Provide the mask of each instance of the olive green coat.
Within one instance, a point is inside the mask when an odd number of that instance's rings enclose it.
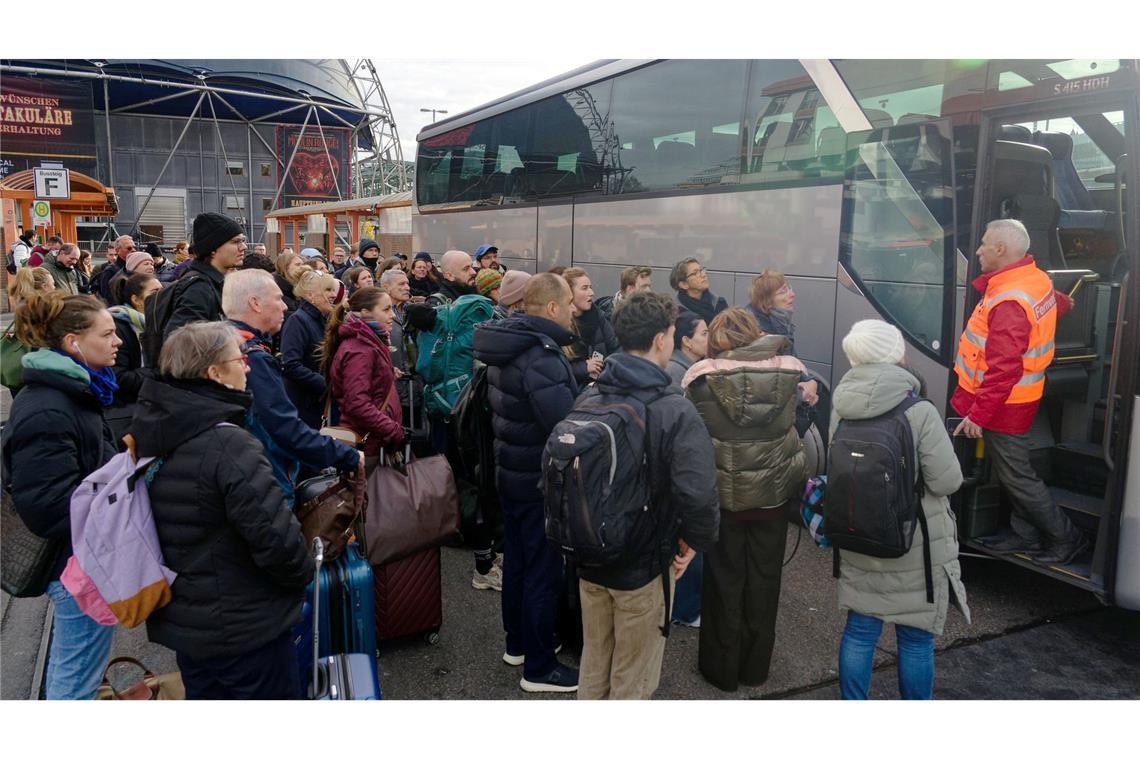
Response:
[[[902,557],[887,560],[842,550],[838,594],[839,609],[849,609],[891,623],[901,624],[938,634],[942,633],[951,596],[969,623],[970,615],[959,564],[956,520],[947,497],[957,491],[963,480],[960,467],[942,417],[931,403],[918,403],[906,411],[926,488],[922,503],[930,531],[934,604],[926,602],[921,526],[917,528],[911,549]],[[919,382],[909,371],[897,365],[874,364],[855,367],[846,374],[835,388],[832,401],[831,441],[840,419],[866,419],[886,413],[902,401],[909,391],[919,391]]]
[[[806,475],[806,463],[802,443],[794,428],[795,409],[802,366],[794,357],[782,357],[777,354],[788,342],[785,336],[767,335],[749,345],[694,364],[685,375],[686,393],[701,415],[713,443],[721,509],[735,512],[760,508],[778,508],[788,500],[801,495]]]

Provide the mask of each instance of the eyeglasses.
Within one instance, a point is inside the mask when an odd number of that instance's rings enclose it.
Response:
[[[685,279],[693,277],[706,273],[707,270],[703,267],[699,267],[698,269],[690,271],[686,275]]]
[[[248,367],[249,364],[248,355],[244,353],[239,356],[217,362],[217,364],[224,364],[241,360],[244,366]]]
[[[793,290],[791,286],[787,284],[785,284],[776,291],[776,295],[785,295],[793,293]]]

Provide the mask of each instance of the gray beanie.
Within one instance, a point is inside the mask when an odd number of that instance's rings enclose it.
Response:
[[[899,329],[881,320],[871,319],[856,322],[842,341],[842,347],[852,367],[868,364],[899,364],[904,357],[905,349],[905,342]]]

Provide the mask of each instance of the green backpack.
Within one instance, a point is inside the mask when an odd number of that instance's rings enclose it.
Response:
[[[22,387],[22,367],[21,360],[24,355],[33,350],[15,338],[15,329],[13,323],[4,333],[0,340],[0,383],[11,390]]]
[[[436,307],[436,323],[432,332],[421,332],[417,341],[418,351],[416,370],[425,380],[425,410],[429,415],[449,417],[459,394],[472,377],[474,359],[472,342],[475,325],[493,319],[494,311],[493,301],[483,296],[470,294]]]

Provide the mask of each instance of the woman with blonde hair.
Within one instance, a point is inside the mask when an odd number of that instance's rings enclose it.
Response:
[[[785,336],[765,335],[748,309],[730,308],[717,315],[708,328],[708,358],[691,365],[680,383],[705,422],[714,446],[721,514],[720,536],[715,547],[704,556],[698,666],[705,679],[724,691],[735,691],[739,685],[757,686],[767,680],[773,648],[787,525],[783,506],[802,491],[805,476],[805,455],[794,425],[799,378],[805,367],[795,357],[781,354],[788,344]]]
[[[33,349],[17,337],[15,321],[13,322],[0,338],[0,347],[2,347],[2,360],[0,360],[0,383],[9,389],[14,398],[23,386],[21,358]],[[8,291],[10,306],[15,309],[34,295],[46,293],[55,290],[54,280],[46,269],[39,267],[21,267],[15,275],[9,278]]]
[[[590,278],[584,269],[572,267],[564,270],[561,274],[572,290],[572,309],[574,318],[572,329],[576,339],[566,350],[571,362],[571,366],[580,388],[584,387],[601,373],[604,357],[621,350],[610,321],[600,309],[594,308],[594,293]]]
[[[294,288],[302,274],[309,269],[301,256],[290,251],[279,255],[274,264],[276,271],[274,275],[274,280],[280,289],[284,300],[287,306],[286,319],[298,309],[298,300],[294,292]]]
[[[340,302],[343,285],[330,274],[309,270],[301,274],[294,289],[300,307],[284,322],[281,337],[281,346],[285,392],[296,407],[302,420],[314,430],[320,430],[324,399],[327,389],[326,377],[320,372],[320,353],[327,321],[335,305]]]

